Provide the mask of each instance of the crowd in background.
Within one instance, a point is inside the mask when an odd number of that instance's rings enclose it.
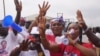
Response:
[[[22,6],[22,2],[17,1],[19,0],[14,0],[15,5],[17,14],[14,22],[15,23],[19,26],[21,27],[23,35],[14,29],[10,26],[5,28],[5,27],[2,26],[2,21],[0,24],[0,56],[100,56],[99,54],[96,54],[96,47],[100,47],[100,31],[100,27],[89,28],[85,22],[84,20],[85,18],[83,16],[81,11],[79,10],[76,11],[76,14],[77,22],[69,22],[69,23],[65,28],[65,21],[64,21],[62,16],[58,18],[52,18],[48,24],[45,16],[47,12],[51,5],[47,2],[44,1],[42,5],[39,4],[38,6],[39,8],[39,14],[37,18],[34,21],[30,22],[29,21],[27,22],[22,18],[21,17]],[[89,41],[90,42],[83,42],[82,39],[83,38],[83,34],[86,35]]]

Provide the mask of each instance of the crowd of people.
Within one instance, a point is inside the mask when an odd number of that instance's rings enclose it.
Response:
[[[45,16],[47,12],[51,5],[49,5],[49,3],[44,1],[42,7],[39,3],[39,14],[37,18],[33,21],[31,23],[26,29],[25,25],[25,22],[23,18],[21,18],[22,4],[22,2],[17,1],[19,0],[14,0],[15,5],[17,14],[16,15],[15,21],[14,22],[19,25],[22,29],[23,33],[25,36],[24,36],[15,30],[11,27],[7,27],[7,28],[2,27],[2,22],[0,25],[0,56],[97,56],[95,48],[95,46],[98,47],[100,47],[100,38],[99,38],[100,36],[96,36],[90,28],[89,29],[85,22],[82,14],[80,10],[77,10],[76,15],[77,15],[76,19],[77,17],[77,22],[71,22],[66,26],[68,27],[65,27],[65,23],[63,19],[63,17],[57,18],[53,18],[51,19],[49,24],[46,23],[46,21],[47,21]],[[84,34],[87,35],[88,40],[89,38],[90,43],[84,42],[82,40],[83,30],[84,32]],[[96,30],[99,31],[100,34],[100,30]]]

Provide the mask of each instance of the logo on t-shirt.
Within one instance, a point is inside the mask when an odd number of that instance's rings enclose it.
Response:
[[[78,55],[72,52],[71,53],[65,52],[64,51],[64,56],[78,56]]]
[[[5,50],[7,45],[7,41],[4,40],[0,42],[0,56],[7,56],[8,52]]]

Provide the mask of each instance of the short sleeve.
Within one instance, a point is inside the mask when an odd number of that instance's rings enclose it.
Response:
[[[83,43],[82,45],[87,48],[93,48],[93,45],[90,43]]]

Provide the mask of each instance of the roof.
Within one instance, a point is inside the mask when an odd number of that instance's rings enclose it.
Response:
[[[26,21],[30,21],[35,20],[38,15],[39,14],[35,14],[25,17],[26,19]],[[52,17],[46,16],[47,20],[53,19],[52,18]]]

